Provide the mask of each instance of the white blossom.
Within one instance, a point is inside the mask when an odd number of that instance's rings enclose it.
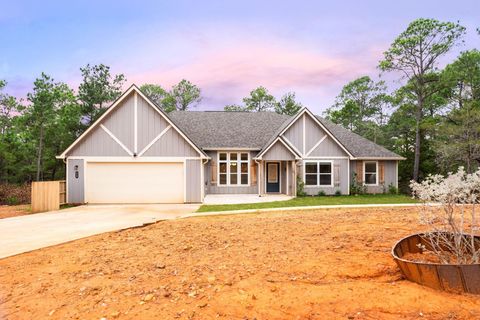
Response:
[[[412,181],[410,185],[413,195],[425,204],[420,211],[420,221],[429,225],[431,229],[425,235],[432,247],[426,249],[433,251],[443,263],[450,263],[453,254],[456,263],[479,263],[480,257],[480,242],[474,238],[477,230],[476,207],[479,201],[480,185],[480,170],[468,175],[461,166],[456,173],[450,173],[445,177],[441,175],[431,175],[419,183]]]

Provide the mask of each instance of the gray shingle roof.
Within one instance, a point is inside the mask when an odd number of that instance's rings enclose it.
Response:
[[[198,146],[203,149],[230,148],[250,148],[260,150],[268,146],[289,123],[293,117],[272,112],[251,112],[197,111],[174,111],[168,115],[173,122]],[[400,156],[375,143],[321,117],[316,117],[354,157],[363,158],[401,158]]]
[[[258,112],[254,113],[250,112],[198,111],[176,111],[169,113],[170,119],[178,126],[199,146],[204,149],[227,148],[250,148],[261,149],[270,139],[284,122],[290,118],[289,116],[281,115],[271,112]]]
[[[355,133],[354,133],[340,125],[335,124],[321,117],[317,116],[317,118],[337,139],[354,157],[361,158],[373,157],[384,158],[403,158],[395,153]]]

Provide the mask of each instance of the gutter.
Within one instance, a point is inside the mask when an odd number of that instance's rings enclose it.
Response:
[[[398,161],[402,160],[406,160],[406,158],[402,157],[353,157],[349,159],[352,160],[398,160]]]

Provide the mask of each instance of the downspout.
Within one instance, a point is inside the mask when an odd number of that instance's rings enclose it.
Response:
[[[210,158],[206,158],[202,160],[202,170],[201,175],[202,179],[201,184],[202,182],[202,194],[203,192],[202,203],[204,200],[206,195],[205,192],[206,183],[205,178],[205,170],[204,166],[209,162]]]
[[[297,185],[298,173],[297,169],[300,165],[298,164],[303,160],[301,159],[297,159],[295,160],[294,175],[294,197],[297,197]]]
[[[257,185],[258,187],[258,196],[260,197],[262,196],[261,192],[261,188],[260,173],[261,164],[258,159],[254,159],[254,160],[258,167]]]

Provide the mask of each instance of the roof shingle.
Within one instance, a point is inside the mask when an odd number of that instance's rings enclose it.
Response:
[[[229,148],[250,148],[260,150],[268,141],[273,136],[280,125],[290,118],[289,116],[281,115],[271,112],[235,112],[213,111],[174,111],[169,114],[169,116],[175,124],[184,130],[190,139],[191,139],[199,146],[204,149]]]
[[[175,111],[169,114],[170,119],[188,135],[196,145],[205,150],[209,149],[232,148],[245,148],[261,150],[274,140],[282,130],[291,121],[293,117],[272,112],[235,112],[213,111]],[[321,117],[315,116],[355,158],[396,158],[401,159],[402,157],[375,143]]]

